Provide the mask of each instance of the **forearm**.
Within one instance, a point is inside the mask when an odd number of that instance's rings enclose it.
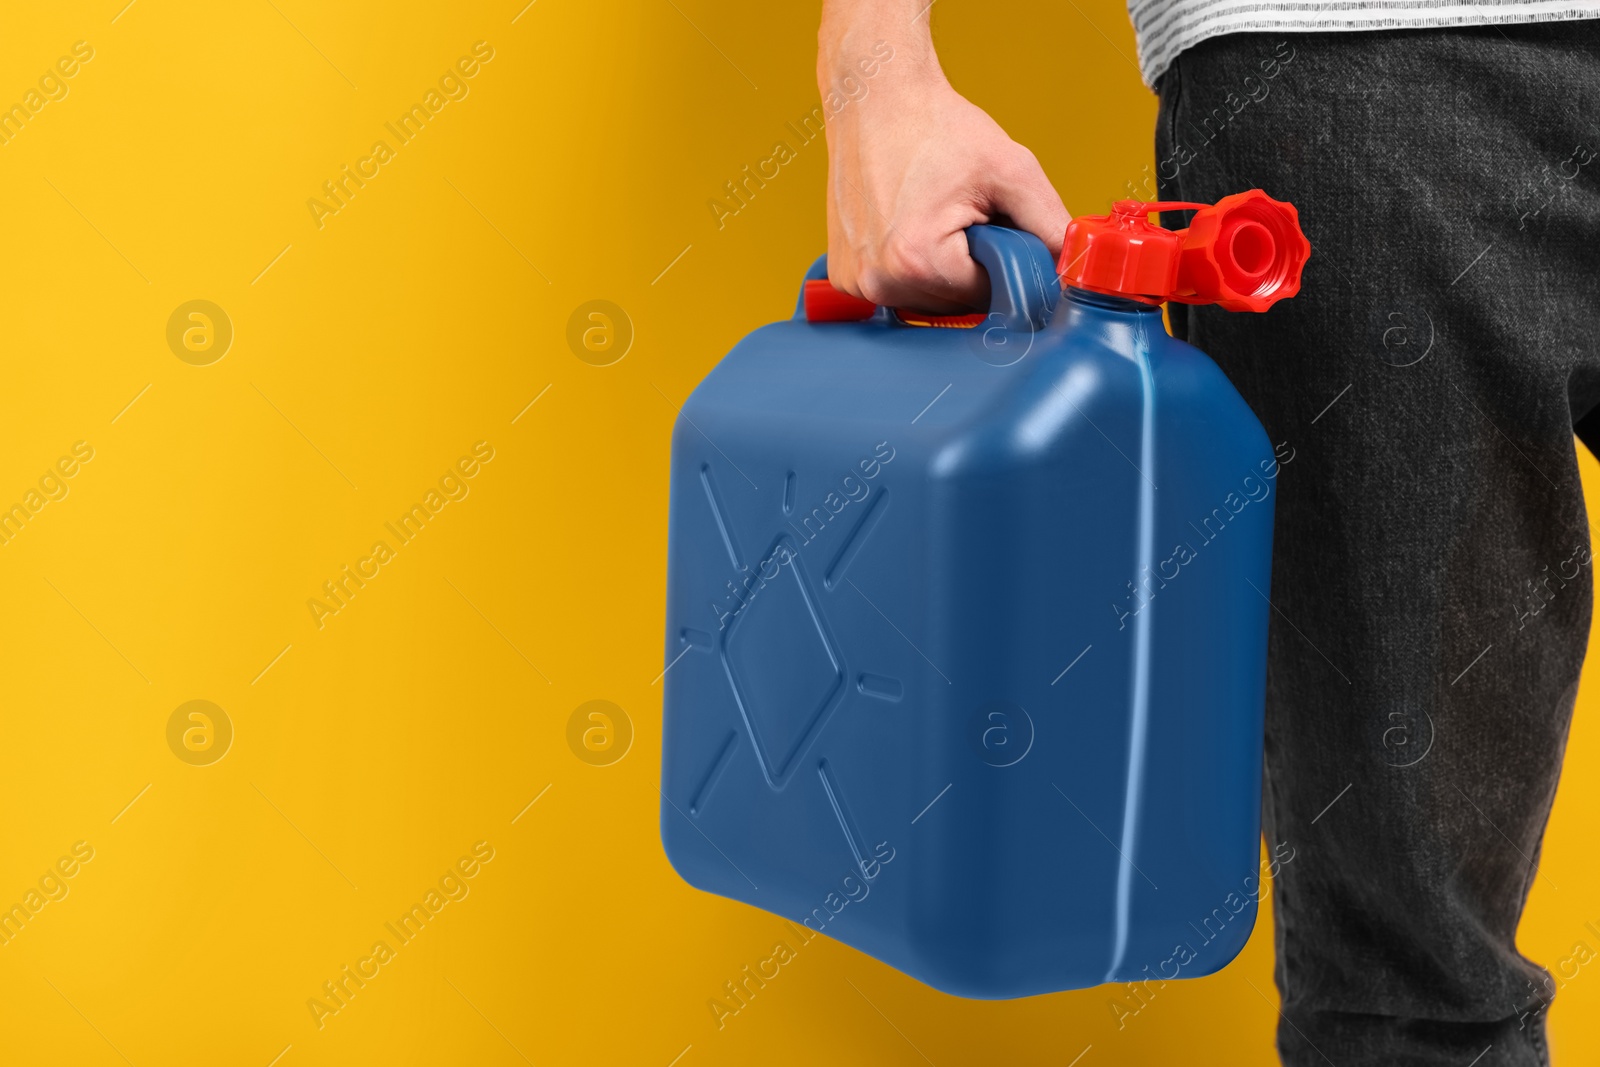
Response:
[[[945,82],[928,28],[931,14],[927,0],[825,0],[818,37],[817,80],[822,95],[837,90],[845,77],[861,77],[860,64],[884,43],[892,48],[897,79],[908,85]]]

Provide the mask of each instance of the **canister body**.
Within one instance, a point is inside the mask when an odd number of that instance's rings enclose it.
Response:
[[[1157,308],[1070,290],[1042,329],[1004,332],[906,327],[886,310],[867,322],[810,324],[799,318],[759,329],[733,350],[686,400],[673,436],[663,720],[662,837],[671,863],[688,882],[837,938],[939,989],[968,997],[1011,998],[1129,979],[1198,977],[1227,963],[1246,941],[1256,914],[1262,733],[1273,502],[1282,461],[1245,403],[1209,357],[1167,335]]]

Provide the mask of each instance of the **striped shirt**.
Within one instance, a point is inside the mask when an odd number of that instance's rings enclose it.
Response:
[[[1129,13],[1136,33],[1141,77],[1151,87],[1178,54],[1206,39],[1233,32],[1282,32],[1346,31],[1469,26],[1600,18],[1600,2],[1568,0],[1336,0],[1327,3],[1313,0],[1128,0]]]

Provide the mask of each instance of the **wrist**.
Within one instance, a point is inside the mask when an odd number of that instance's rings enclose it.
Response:
[[[823,97],[837,90],[849,79],[875,78],[883,65],[891,65],[895,72],[894,83],[916,93],[946,85],[932,42],[926,0],[826,0],[818,36],[817,83]]]

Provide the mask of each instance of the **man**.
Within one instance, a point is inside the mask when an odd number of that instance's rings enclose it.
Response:
[[[1544,1023],[1551,978],[1516,950],[1515,936],[1553,798],[1590,624],[1593,568],[1572,433],[1600,442],[1600,319],[1600,21],[1596,3],[1132,0],[1144,77],[1161,95],[1156,151],[1160,198],[1206,202],[1256,186],[1297,206],[1314,250],[1301,294],[1261,315],[1172,306],[1174,332],[1218,360],[1276,441],[1292,443],[1298,459],[1281,479],[1273,579],[1266,745],[1265,833],[1297,849],[1274,889],[1281,1056],[1286,1065],[1546,1065]],[[927,28],[926,0],[826,0],[817,72],[825,93],[877,39],[893,43],[897,76],[829,127],[829,275],[836,286],[880,303],[945,313],[987,308],[988,280],[968,255],[963,228],[997,218],[1036,234],[1058,253],[1069,216],[1035,158],[944,80]]]

